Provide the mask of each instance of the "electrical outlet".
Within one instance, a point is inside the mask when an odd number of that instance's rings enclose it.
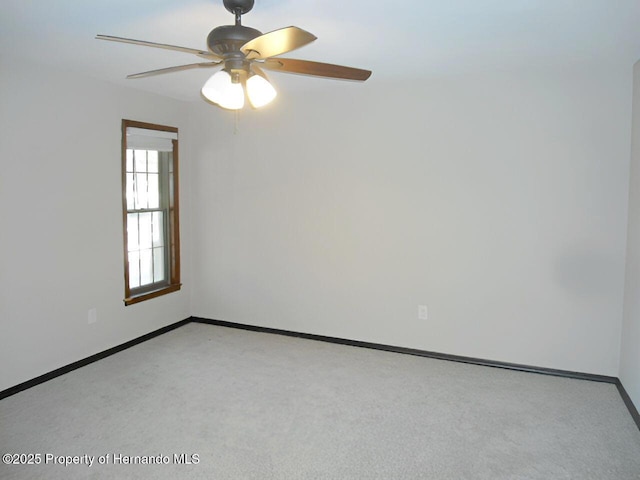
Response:
[[[87,319],[88,324],[92,324],[97,322],[97,310],[96,308],[92,308],[88,310],[88,321]]]
[[[421,320],[428,320],[428,309],[427,305],[419,305],[418,308],[418,319]]]

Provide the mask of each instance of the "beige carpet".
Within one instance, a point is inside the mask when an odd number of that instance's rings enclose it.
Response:
[[[503,370],[194,323],[0,401],[0,453],[41,454],[40,465],[0,465],[0,479],[140,478],[145,479],[201,478],[206,479],[513,479],[640,480],[640,434],[614,385]],[[168,462],[161,465],[125,464],[131,462]],[[63,466],[59,462],[77,461],[83,464]]]

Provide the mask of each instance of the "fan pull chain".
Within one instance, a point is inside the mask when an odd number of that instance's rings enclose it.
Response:
[[[235,109],[237,110],[234,110],[234,135],[237,135],[239,130],[238,128],[239,122],[239,109]]]

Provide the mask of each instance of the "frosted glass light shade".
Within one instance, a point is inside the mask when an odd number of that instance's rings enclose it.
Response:
[[[276,97],[277,93],[273,86],[264,78],[261,76],[255,74],[249,78],[246,83],[248,97],[251,104],[254,108],[259,108],[271,102]]]
[[[232,82],[231,74],[223,70],[209,78],[202,88],[201,92],[207,99],[219,105],[224,108],[233,110],[240,109],[244,106],[244,92],[241,84]]]

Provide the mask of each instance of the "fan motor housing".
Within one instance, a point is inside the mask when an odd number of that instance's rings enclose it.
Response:
[[[212,30],[207,37],[207,44],[209,49],[214,53],[222,57],[233,56],[240,54],[244,56],[239,50],[245,43],[263,34],[258,30],[253,28],[240,25],[220,26]]]

